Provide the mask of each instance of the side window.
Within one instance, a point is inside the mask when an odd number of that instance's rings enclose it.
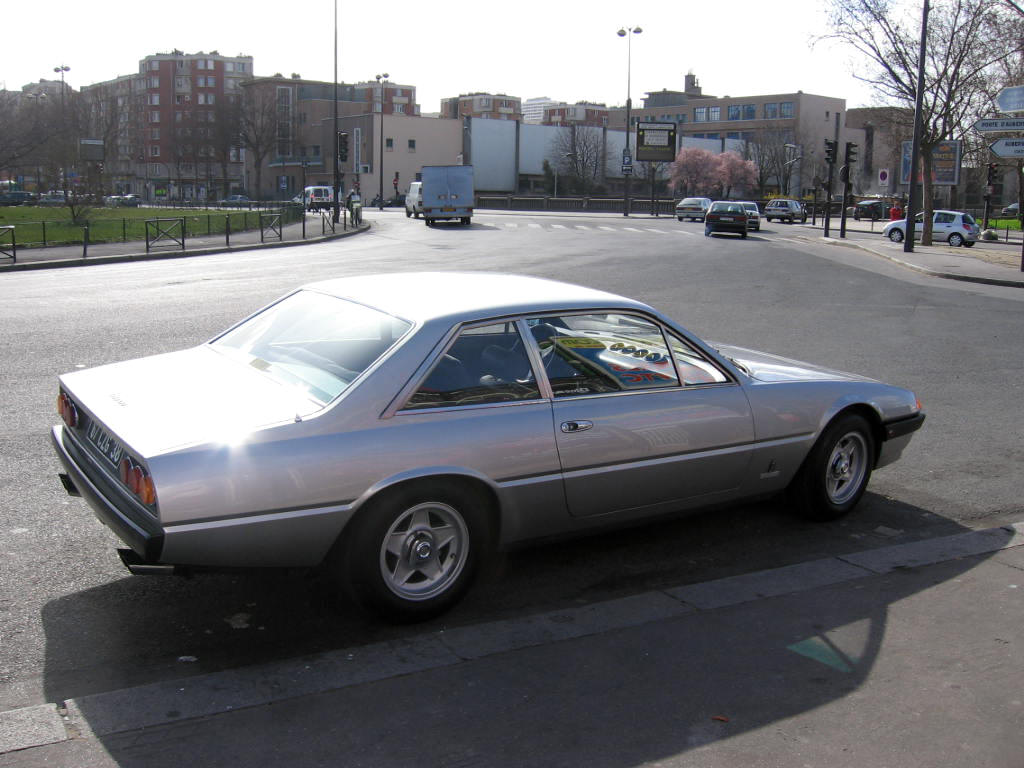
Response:
[[[729,381],[725,374],[689,344],[673,334],[669,334],[670,343],[679,368],[684,385],[689,386],[704,384],[710,384],[725,383]]]
[[[638,316],[613,313],[601,313],[556,317],[536,317],[528,320],[534,338],[538,344],[546,373],[556,398],[627,391],[645,390],[679,386],[679,381],[674,371],[664,336],[659,326]]]
[[[935,214],[935,223],[942,224],[948,224],[953,223],[956,218],[954,214],[950,213],[945,213],[941,212]]]
[[[538,399],[541,395],[522,339],[514,323],[508,322],[463,329],[404,406],[406,410],[486,404]]]

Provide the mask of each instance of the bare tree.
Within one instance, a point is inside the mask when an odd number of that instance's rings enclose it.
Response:
[[[242,145],[242,113],[239,99],[226,97],[218,102],[212,115],[214,122],[209,126],[210,131],[209,144],[212,149],[212,157],[220,168],[223,196],[230,194],[230,165],[238,160],[238,151]]]
[[[256,185],[255,196],[259,198],[262,188],[262,169],[264,160],[275,149],[278,138],[278,109],[276,91],[271,87],[262,87],[258,84],[250,83],[243,86],[240,110],[240,136],[243,146],[250,152],[256,175]]]
[[[602,170],[604,166],[604,144],[602,130],[596,127],[571,125],[559,130],[549,145],[548,158],[553,168],[568,176],[567,185],[574,193],[586,195],[598,187],[603,179]]]
[[[924,217],[923,244],[931,244],[933,184],[932,152],[940,141],[960,137],[966,129],[969,117],[974,115],[988,75],[998,63],[1020,52],[1022,44],[1019,37],[1008,45],[995,33],[1011,11],[988,0],[937,0],[932,3],[928,24],[924,77],[924,103],[919,119],[921,127],[920,146],[924,193]],[[919,35],[917,19],[901,14],[902,8],[891,0],[830,0],[829,19],[833,32],[828,37],[840,40],[861,54],[871,65],[866,74],[854,72],[855,77],[869,84],[882,99],[908,108],[907,114],[913,115],[917,92]]]
[[[42,153],[58,134],[59,126],[59,100],[48,97],[44,94],[28,96],[8,91],[0,91],[0,170],[16,170],[30,161],[38,162]]]

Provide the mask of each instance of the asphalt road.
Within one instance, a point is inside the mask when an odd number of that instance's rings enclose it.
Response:
[[[545,611],[877,547],[939,536],[1021,518],[1018,478],[1024,458],[1018,414],[1024,389],[1024,342],[1019,331],[1024,291],[942,281],[911,273],[870,254],[802,239],[793,228],[772,224],[745,240],[730,236],[704,238],[701,225],[667,219],[486,214],[475,217],[472,227],[429,227],[389,210],[377,215],[371,233],[335,243],[198,258],[3,275],[0,308],[3,402],[0,414],[0,711],[161,680],[411,636],[422,632]],[[302,282],[368,272],[465,269],[522,273],[571,281],[644,299],[704,337],[852,370],[913,388],[924,402],[929,420],[899,464],[878,472],[857,514],[839,523],[817,526],[791,519],[782,501],[743,506],[513,553],[502,559],[456,611],[426,627],[387,628],[333,608],[326,584],[303,572],[202,575],[190,580],[129,577],[113,553],[116,542],[81,501],[63,493],[47,435],[54,416],[55,377],[61,372],[194,345]]]

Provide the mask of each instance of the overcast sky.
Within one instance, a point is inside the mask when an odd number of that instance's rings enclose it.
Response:
[[[695,73],[705,93],[720,97],[802,92],[845,98],[848,108],[873,104],[871,92],[851,75],[855,65],[848,49],[813,39],[828,32],[820,0],[647,0],[636,5],[620,0],[515,0],[511,2],[402,0],[375,2],[339,0],[338,78],[343,82],[371,81],[377,73],[388,73],[393,82],[415,86],[422,113],[437,112],[441,98],[480,90],[528,98],[544,96],[569,102],[589,101],[622,106],[627,90],[627,40],[615,35],[620,26],[642,27],[642,34],[632,35],[631,93],[638,107],[646,91],[683,88],[685,73]],[[14,90],[42,78],[53,79],[56,65],[70,66],[65,79],[75,88],[135,72],[142,57],[178,48],[188,53],[216,50],[225,55],[252,55],[256,75],[299,73],[304,79],[333,80],[333,0],[307,0],[300,2],[181,0],[155,5],[138,2],[50,0],[42,4],[4,0],[1,85]]]

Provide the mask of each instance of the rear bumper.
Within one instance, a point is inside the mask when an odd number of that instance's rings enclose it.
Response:
[[[163,548],[164,532],[158,522],[147,512],[140,508],[136,510],[130,501],[113,483],[106,480],[104,472],[96,466],[91,457],[63,427],[59,425],[52,428],[51,437],[56,453],[66,472],[61,481],[69,493],[76,492],[86,500],[99,520],[108,527],[143,560],[154,563],[158,561]]]

